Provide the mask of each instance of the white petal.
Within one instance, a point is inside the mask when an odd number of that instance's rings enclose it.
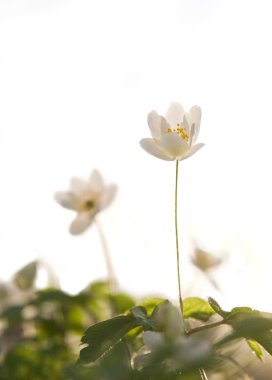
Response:
[[[185,130],[186,134],[190,137],[191,129],[191,118],[189,114],[187,113],[185,113],[182,124],[181,125]]]
[[[161,134],[166,132],[167,128],[170,127],[164,117],[160,116],[156,111],[151,111],[148,115],[148,123],[150,130],[152,138],[158,141],[161,139]]]
[[[150,138],[145,138],[140,141],[140,143],[141,147],[148,153],[160,159],[170,161],[175,159],[173,158],[162,149],[158,143],[154,140]]]
[[[148,366],[150,363],[150,362],[152,359],[151,353],[141,353],[142,351],[142,349],[140,349],[138,354],[137,355],[134,359],[134,365],[136,369],[141,369]]]
[[[185,113],[183,108],[181,104],[174,102],[172,103],[171,103],[168,110],[166,114],[166,119],[172,128],[176,128],[177,126],[177,124],[181,124],[183,120],[184,114]]]
[[[196,144],[195,143],[198,137],[200,128],[201,118],[201,108],[198,106],[194,106],[190,109],[189,113],[191,117],[191,123],[194,124],[194,132],[193,134],[191,130],[191,138],[192,144]]]
[[[70,192],[57,192],[54,197],[57,202],[62,206],[65,208],[73,210],[75,209],[74,204],[75,199],[74,195]]]
[[[201,148],[206,144],[200,143],[198,144],[197,144],[193,146],[192,147],[187,153],[177,158],[177,160],[181,160],[180,161],[188,158],[194,154]]]
[[[160,126],[161,122],[161,116],[155,111],[151,111],[148,115],[147,121],[149,126],[152,138],[153,138],[156,140],[160,140],[161,134]]]
[[[92,173],[89,180],[89,186],[92,191],[92,192],[99,193],[102,191],[104,185],[102,176],[101,175],[99,171],[95,169]]]
[[[144,342],[145,345],[152,351],[157,349],[161,347],[164,343],[165,342],[162,334],[160,333],[148,331],[146,332],[144,332],[142,338]]]
[[[72,177],[71,180],[70,184],[71,192],[78,196],[79,196],[84,192],[86,192],[89,188],[89,184],[85,181],[77,177]]]
[[[93,219],[93,215],[92,215],[89,213],[79,213],[74,221],[71,223],[70,228],[70,233],[73,235],[75,235],[83,233],[89,226],[92,223]]]
[[[115,185],[108,185],[102,192],[98,201],[98,210],[101,210],[106,208],[110,205],[114,198],[116,194],[117,190],[117,186]]]
[[[175,133],[168,133],[170,134],[165,134],[162,136],[161,143],[162,148],[166,151],[173,160],[180,156],[184,155],[188,152],[189,147],[188,143],[180,136]]]

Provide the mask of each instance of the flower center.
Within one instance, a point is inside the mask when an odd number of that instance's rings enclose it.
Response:
[[[181,127],[181,124],[178,123],[176,128],[172,129],[173,128],[168,128],[166,132],[167,133],[175,133],[179,135],[181,137],[187,142],[189,141],[189,137],[184,127]]]
[[[92,210],[90,209],[94,208],[95,204],[96,203],[92,200],[87,200],[84,205],[86,206],[84,207],[88,210]]]

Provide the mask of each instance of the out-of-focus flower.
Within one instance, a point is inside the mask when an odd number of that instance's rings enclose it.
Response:
[[[154,315],[154,319],[157,331],[163,332],[168,339],[173,339],[182,334],[184,330],[182,317],[179,309],[171,304],[169,301],[167,301],[162,303],[158,306]]]
[[[204,272],[217,266],[221,264],[222,263],[222,259],[214,256],[203,250],[199,248],[195,248],[194,255],[192,258],[192,261],[194,265]]]
[[[182,106],[178,103],[171,103],[165,117],[161,116],[155,111],[153,111],[148,114],[148,124],[151,132],[152,138],[145,138],[140,141],[141,147],[147,152],[158,158],[169,161],[174,160],[184,160],[191,156],[201,148],[204,144],[200,143],[195,145],[199,132],[201,119],[201,109],[197,106],[192,107],[189,112],[185,112]]]
[[[209,341],[205,339],[201,339],[197,337],[188,337],[184,335],[179,335],[173,340],[168,340],[163,333],[161,333],[150,331],[148,331],[143,333],[142,339],[144,344],[134,359],[134,365],[140,369],[153,366],[155,370],[157,366],[160,370],[164,369],[165,373],[170,373],[182,371],[186,372],[186,371],[199,368],[199,367],[210,359],[212,352],[211,345]]]
[[[77,215],[75,219],[71,224],[70,229],[71,234],[75,235],[83,233],[92,223],[97,213],[106,208],[110,205],[114,198],[117,190],[117,186],[112,184],[106,186],[101,175],[98,170],[93,170],[89,180],[85,181],[79,178],[75,177],[71,179],[70,187],[70,191],[66,192],[59,192],[55,194],[55,200],[62,206],[68,209],[76,211]]]

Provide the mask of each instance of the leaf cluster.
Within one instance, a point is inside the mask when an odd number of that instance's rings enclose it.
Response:
[[[12,284],[0,284],[1,307],[0,312],[0,380],[45,380],[49,379],[68,380],[156,380],[192,380],[203,379],[202,371],[208,375],[220,374],[223,379],[233,378],[242,379],[246,372],[246,364],[253,352],[257,359],[263,360],[263,350],[272,356],[272,315],[245,307],[236,307],[229,311],[222,309],[218,302],[211,298],[207,300],[196,297],[186,298],[183,303],[183,316],[167,299],[155,298],[136,302],[134,298],[123,292],[112,294],[108,291],[107,282],[94,282],[74,296],[56,287],[47,287],[37,291],[36,280],[39,267],[39,262],[31,262],[14,275]],[[240,359],[241,346],[246,353],[246,360]],[[18,292],[19,297],[15,297],[14,292]]]

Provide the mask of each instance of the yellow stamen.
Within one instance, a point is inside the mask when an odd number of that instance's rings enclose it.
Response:
[[[189,137],[186,132],[185,128],[180,126],[180,124],[177,124],[177,128],[175,129],[168,128],[166,132],[167,133],[175,133],[179,135],[181,137],[187,142],[189,141]]]

